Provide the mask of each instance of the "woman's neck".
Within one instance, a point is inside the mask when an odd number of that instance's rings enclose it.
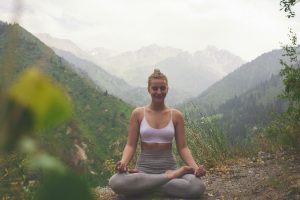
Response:
[[[168,107],[164,104],[166,103],[157,103],[157,104],[153,102],[151,102],[149,106],[150,109],[154,111],[161,111],[167,108]]]

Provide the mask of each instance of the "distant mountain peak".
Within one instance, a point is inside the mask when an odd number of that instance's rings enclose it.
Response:
[[[81,52],[83,52],[75,43],[68,39],[63,39],[54,37],[47,33],[39,33],[35,34],[35,36],[48,46],[63,50],[73,52],[75,52],[76,55],[80,56],[80,54],[84,54]]]
[[[79,46],[72,41],[68,39],[63,39],[54,37],[47,33],[39,33],[35,34],[35,36],[48,46],[54,48],[66,51],[71,52],[77,56],[83,59],[92,60],[90,55],[79,47]]]
[[[88,51],[91,55],[95,57],[96,56],[100,57],[102,59],[108,58],[119,54],[122,52],[116,50],[104,48],[105,47],[98,47],[93,49],[92,49]]]
[[[7,25],[8,23],[0,20],[0,25]]]
[[[59,41],[66,44],[66,43],[71,44],[77,47],[78,48],[79,48],[74,42],[68,39],[57,38],[47,33],[38,33],[34,35],[36,36],[43,41],[44,40],[46,40],[57,43],[57,41]]]

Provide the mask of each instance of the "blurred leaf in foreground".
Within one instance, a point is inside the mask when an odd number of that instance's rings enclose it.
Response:
[[[16,81],[8,90],[7,100],[4,105],[4,109],[3,115],[0,120],[0,147],[7,151],[13,150],[20,139],[23,136],[38,130],[46,129],[54,126],[62,122],[71,116],[72,112],[72,105],[69,98],[64,91],[62,87],[52,81],[37,68],[32,67],[24,71]]]
[[[30,68],[24,72],[10,89],[9,92],[9,97],[24,106],[28,108],[33,112],[34,122],[34,128],[41,129],[51,127],[66,120],[70,116],[72,112],[72,108],[69,99],[63,89],[52,81],[37,68]]]
[[[39,153],[31,156],[28,162],[28,165],[30,169],[39,169],[51,171],[55,171],[58,173],[62,173],[66,171],[66,168],[59,160],[52,156],[46,153]]]

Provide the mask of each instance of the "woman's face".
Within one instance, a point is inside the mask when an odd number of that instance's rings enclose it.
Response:
[[[150,81],[150,85],[148,87],[148,91],[151,96],[152,100],[152,101],[157,102],[163,102],[167,94],[168,90],[168,86],[166,80],[162,79],[151,79]]]

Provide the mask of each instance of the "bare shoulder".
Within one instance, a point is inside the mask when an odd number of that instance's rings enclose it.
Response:
[[[136,107],[132,112],[131,117],[137,119],[135,120],[141,121],[141,120],[143,116],[144,111],[144,107]]]
[[[172,108],[172,111],[174,116],[183,117],[183,113],[180,111],[174,108]]]
[[[177,124],[178,122],[182,122],[184,118],[184,117],[182,112],[176,109],[172,108],[173,121]]]

